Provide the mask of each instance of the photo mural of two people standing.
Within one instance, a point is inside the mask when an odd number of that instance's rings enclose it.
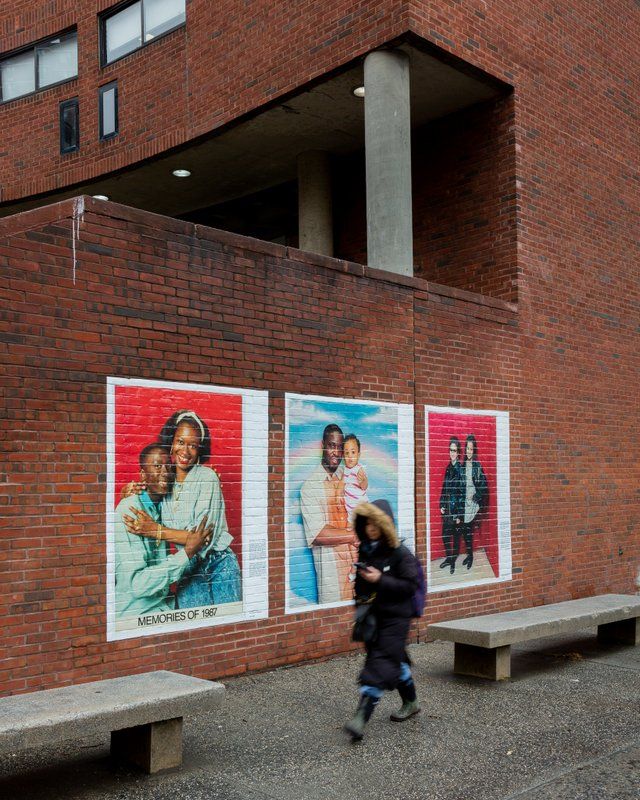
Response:
[[[480,524],[483,514],[486,514],[489,496],[487,479],[477,456],[477,442],[474,434],[469,434],[466,438],[464,449],[464,460],[461,465],[459,457],[461,447],[459,437],[451,436],[449,442],[449,461],[445,471],[440,498],[440,512],[442,516],[442,538],[446,556],[439,568],[449,567],[450,574],[454,574],[457,558],[460,553],[460,539],[464,540],[467,555],[461,564],[471,570],[473,563],[473,538],[474,528]]]
[[[509,480],[509,413],[447,408],[425,407],[428,478],[427,544],[428,548],[428,591],[433,592],[510,579],[511,573]]]

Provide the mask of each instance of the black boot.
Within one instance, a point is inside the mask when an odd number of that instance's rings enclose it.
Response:
[[[449,565],[451,560],[451,559],[448,555],[443,562],[438,566],[441,568],[443,568]]]
[[[389,716],[392,721],[401,722],[406,720],[420,712],[420,707],[417,700],[415,685],[413,679],[411,679],[405,682],[399,683],[397,688],[403,702],[401,708]]]
[[[360,741],[363,737],[364,729],[366,724],[370,718],[379,700],[368,695],[362,695],[354,717],[344,726],[344,730],[351,735],[353,741]]]
[[[467,555],[462,564],[467,567],[468,570],[471,569],[473,562],[473,533],[469,530],[465,530],[464,534],[464,540],[466,548]]]

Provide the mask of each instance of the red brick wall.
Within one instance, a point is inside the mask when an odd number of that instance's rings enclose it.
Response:
[[[424,404],[510,411],[513,581],[433,595],[421,628],[435,619],[562,599],[603,591],[632,591],[638,541],[635,472],[618,469],[619,441],[637,441],[631,414],[613,416],[618,402],[630,391],[627,384],[602,392],[610,377],[586,374],[587,351],[557,387],[559,363],[570,364],[553,333],[560,325],[540,316],[541,336],[529,336],[530,321],[503,301],[388,274],[88,199],[77,247],[76,283],[71,242],[71,200],[0,222],[2,399],[3,476],[0,480],[0,522],[4,544],[0,557],[8,591],[2,593],[3,649],[0,664],[0,690],[11,692],[161,667],[215,677],[343,652],[350,647],[348,609],[284,616],[284,391],[415,403],[416,411],[416,508],[418,549],[425,555]],[[266,620],[109,643],[105,635],[105,379],[109,375],[259,388],[270,390],[269,517],[270,618]],[[611,327],[609,338],[589,351],[612,368],[619,364],[612,351],[637,359]],[[575,333],[578,341],[613,323],[594,315],[591,330]],[[351,346],[355,334],[363,341],[359,349]],[[533,379],[529,359],[538,365]],[[632,382],[631,365],[623,373]]]
[[[251,2],[187,0],[187,25],[105,68],[99,66],[97,14],[116,4],[111,0],[97,0],[79,5],[71,0],[25,0],[0,8],[0,55],[54,34],[71,25],[78,25],[79,77],[75,81],[0,106],[3,134],[0,150],[0,202],[49,191],[127,166],[219,127],[406,31],[406,6],[393,0],[377,0],[364,5],[342,0],[320,4],[305,1],[282,6],[263,0]],[[118,79],[120,118],[120,133],[114,140],[99,142],[97,86]],[[58,102],[76,96],[80,97],[81,149],[77,154],[59,155]]]
[[[513,99],[510,95],[495,102],[482,104],[446,117],[412,132],[412,173],[414,248],[414,275],[431,281],[512,301],[517,300],[516,203],[516,176],[513,107]],[[333,169],[336,254],[342,257],[366,264],[366,221],[364,152],[355,157],[339,159]]]
[[[22,691],[43,685],[162,666],[210,677],[338,652],[348,647],[348,613],[321,612],[285,618],[282,614],[284,557],[282,507],[283,424],[281,392],[289,389],[341,396],[381,396],[416,403],[417,525],[419,547],[424,547],[423,403],[510,410],[513,582],[438,596],[427,619],[565,599],[605,591],[633,592],[640,544],[638,407],[640,275],[636,220],[638,143],[632,115],[640,97],[629,57],[639,34],[635,4],[625,0],[596,8],[585,2],[532,4],[522,1],[487,5],[407,3],[405,17],[374,17],[384,6],[367,5],[371,18],[342,39],[333,39],[329,29],[342,11],[325,6],[290,38],[256,85],[246,88],[236,113],[285,90],[305,57],[300,83],[406,28],[513,84],[518,312],[501,303],[416,281],[404,281],[301,254],[131,212],[104,213],[91,204],[82,229],[76,286],[70,278],[70,204],[3,222],[0,252],[2,314],[1,319],[3,476],[0,485],[1,563],[10,591],[3,593],[2,691]],[[267,621],[132,642],[104,643],[104,380],[107,375],[158,377],[156,348],[167,358],[163,378],[249,386],[271,390],[270,513],[271,618]],[[23,141],[10,129],[33,130],[28,146],[1,160],[2,185],[18,195],[49,187],[57,171],[61,185],[71,180],[34,120],[2,108],[3,141]],[[59,1],[30,16],[27,2],[0,15],[3,51],[59,30],[73,4]],[[234,341],[217,334],[213,346],[189,317],[209,313],[200,300],[225,308],[225,326],[261,341]],[[106,162],[113,169],[165,145],[133,138],[126,149],[115,143]],[[303,356],[299,345],[311,339],[321,353],[329,336],[335,344],[331,356],[350,378],[328,377],[325,358]],[[122,61],[113,77],[148,55],[162,68],[163,48],[178,47],[180,32]],[[57,89],[14,105],[39,106],[38,120],[57,121]],[[94,70],[81,97],[92,107],[97,83],[96,45],[80,56]],[[210,105],[233,117],[227,100],[235,86],[232,72]],[[344,336],[352,323],[365,331],[365,347],[354,355]],[[205,75],[217,74],[213,59],[203,70],[192,108],[206,106]],[[179,351],[173,338],[184,327],[197,338],[194,350]],[[95,38],[94,13],[78,22]],[[240,42],[215,52],[239,58]],[[198,116],[192,134],[212,123]],[[389,341],[390,308],[394,309],[394,339]],[[303,324],[326,319],[326,330]],[[345,300],[326,301],[329,289]],[[243,28],[238,17],[224,29]]]
[[[638,540],[640,522],[637,405],[640,369],[638,316],[640,277],[636,209],[640,150],[630,107],[640,99],[637,73],[629,60],[640,32],[635,4],[623,1],[596,10],[589,3],[537,4],[518,2],[510,5],[512,20],[498,35],[494,27],[505,10],[501,3],[482,8],[459,4],[438,29],[449,41],[439,45],[489,67],[494,58],[509,60],[515,117],[518,302],[521,336],[522,426],[511,428],[520,439],[511,448],[521,465],[523,538],[521,563],[525,597],[549,602],[612,586],[621,580],[632,590],[639,565]],[[430,13],[419,3],[412,5],[412,28],[428,38],[436,33]]]
[[[437,121],[424,132],[417,131],[413,142],[414,196],[415,274],[428,280],[513,301],[517,299],[515,156],[512,96],[493,103],[483,104]]]
[[[0,482],[0,523],[6,545],[0,557],[9,592],[3,593],[3,654],[0,660],[0,685],[5,693],[163,666],[211,677],[327,655],[350,648],[348,609],[284,616],[284,521],[283,517],[284,391],[417,403],[416,420],[422,420],[421,403],[446,404],[461,398],[462,388],[474,405],[511,410],[518,397],[518,338],[513,310],[504,304],[331,260],[88,199],[78,242],[74,284],[70,201],[1,221],[0,265],[3,273],[0,352],[4,367],[2,439],[4,473]],[[270,449],[269,528],[270,616],[268,620],[110,643],[105,639],[105,474],[106,376],[112,375],[257,388],[270,390]],[[487,598],[485,608],[508,606],[522,595],[519,580],[503,589],[459,595],[468,610],[480,595]],[[424,480],[418,480],[418,545],[424,555]],[[461,372],[455,382],[437,376],[452,369],[445,324],[459,354],[455,369]],[[461,319],[485,330],[484,342],[455,331]],[[440,595],[432,604],[428,620],[448,612],[449,601]],[[417,430],[418,474],[423,476],[421,432]],[[440,341],[433,343],[428,327],[438,328]],[[363,346],[352,348],[356,335]]]
[[[371,0],[365,4],[341,0],[319,4],[306,1],[279,5],[263,0],[253,2],[194,0],[187,1],[187,25],[105,68],[99,67],[98,14],[116,4],[110,0],[97,0],[79,5],[71,0],[23,0],[0,9],[0,55],[22,47],[74,25],[78,28],[79,79],[11,102],[0,108],[4,136],[0,153],[0,203],[75,184],[137,162],[209,132],[321,76],[410,31],[416,30],[429,43],[436,44],[511,84],[514,53],[503,47],[504,28],[520,18],[507,3],[487,20],[466,9],[456,8],[450,21],[461,29],[454,43],[445,16],[425,4],[387,0]],[[99,142],[97,87],[117,78],[120,108],[120,133],[114,140]],[[60,156],[58,137],[58,102],[76,96],[80,98],[81,148],[78,153]]]

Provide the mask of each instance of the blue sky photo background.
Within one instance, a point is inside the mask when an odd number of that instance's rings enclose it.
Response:
[[[288,488],[287,553],[289,572],[288,605],[293,608],[317,604],[317,591],[312,554],[306,543],[300,509],[300,487],[320,462],[322,453],[321,440],[325,426],[332,423],[339,425],[345,434],[354,433],[361,442],[361,462],[368,476],[369,484],[367,491],[370,500],[385,499],[389,501],[396,517],[398,510],[398,406],[334,400],[321,400],[287,396],[288,450],[286,457]]]

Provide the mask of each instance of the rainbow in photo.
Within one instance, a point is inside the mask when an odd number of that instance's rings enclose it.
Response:
[[[408,405],[303,396],[288,394],[286,398],[285,492],[286,556],[287,587],[286,608],[288,612],[346,604],[351,601],[348,583],[344,582],[345,571],[352,557],[346,545],[318,548],[312,540],[324,521],[330,526],[343,525],[350,527],[349,517],[356,499],[350,494],[347,461],[343,455],[335,472],[323,466],[323,435],[328,426],[338,440],[348,440],[353,434],[359,442],[358,465],[366,475],[365,500],[387,499],[392,507],[400,535],[408,546],[413,547],[413,409]],[[333,561],[337,562],[342,590],[326,592],[328,570],[333,570]],[[332,511],[328,509],[328,493],[334,485],[337,499]],[[344,517],[335,510],[344,502]],[[351,439],[352,449],[357,444]],[[336,512],[341,520],[336,522]]]

